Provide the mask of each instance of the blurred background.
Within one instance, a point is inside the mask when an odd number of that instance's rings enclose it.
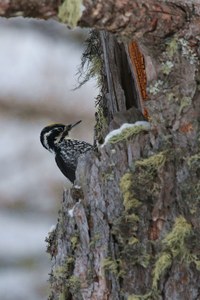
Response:
[[[37,21],[30,19],[15,18],[10,20],[0,19],[0,122],[1,129],[0,150],[0,300],[39,300],[47,299],[48,293],[48,274],[50,270],[50,258],[46,252],[46,246],[45,239],[52,225],[57,223],[57,213],[61,203],[63,188],[67,188],[69,184],[57,167],[53,156],[41,146],[39,139],[41,129],[48,124],[57,122],[68,123],[82,120],[82,123],[73,130],[74,137],[93,143],[93,134],[95,103],[95,97],[99,94],[94,81],[89,82],[78,90],[73,90],[77,85],[77,78],[76,74],[81,61],[81,55],[88,32],[81,30],[68,30],[67,27],[53,21]]]

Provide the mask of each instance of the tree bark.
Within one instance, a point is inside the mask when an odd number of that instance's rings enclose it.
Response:
[[[62,208],[54,239],[50,243],[49,250],[53,258],[51,285],[52,289],[50,299],[97,299],[188,299],[192,300],[200,298],[199,282],[200,278],[199,241],[199,194],[200,190],[199,171],[199,120],[200,112],[198,84],[199,72],[198,43],[189,31],[182,30],[170,38],[165,38],[160,46],[152,44],[143,52],[146,63],[147,93],[148,99],[144,101],[140,88],[139,80],[130,45],[135,42],[128,44],[118,43],[114,36],[102,31],[100,37],[103,54],[103,73],[106,80],[103,85],[101,103],[107,123],[113,124],[116,112],[121,113],[122,124],[125,111],[135,107],[142,110],[141,102],[148,113],[151,128],[150,132],[142,131],[127,138],[121,138],[115,144],[109,143],[98,149],[98,154],[90,153],[78,163],[76,186],[70,191],[65,192]],[[129,78],[124,82],[123,77]],[[52,250],[56,249],[56,255]]]
[[[193,300],[200,299],[200,263],[199,246],[200,208],[199,204],[200,186],[199,148],[200,144],[199,131],[200,122],[199,63],[199,41],[200,37],[199,2],[195,1],[188,5],[186,1],[105,1],[94,1],[84,0],[85,9],[78,24],[102,30],[99,35],[102,87],[97,116],[96,139],[100,142],[110,130],[126,122],[133,123],[144,118],[142,112],[151,125],[149,132],[141,126],[139,130],[123,133],[114,141],[98,147],[98,151],[90,153],[80,159],[77,170],[75,186],[65,192],[57,226],[48,236],[48,250],[52,258],[52,271],[50,277],[51,290],[49,299],[99,299],[148,299]],[[7,8],[4,13],[10,15]]]

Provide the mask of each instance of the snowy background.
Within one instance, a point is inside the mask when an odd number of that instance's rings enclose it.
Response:
[[[47,299],[48,291],[48,274],[50,270],[50,257],[45,253],[46,249],[45,239],[51,226],[57,222],[57,212],[61,203],[63,187],[69,186],[66,178],[61,174],[54,161],[54,157],[41,146],[39,139],[41,129],[50,123],[61,122],[66,123],[75,122],[81,119],[82,123],[73,132],[75,137],[93,143],[93,135],[95,98],[98,93],[94,81],[88,83],[80,89],[73,91],[77,84],[77,70],[80,63],[83,46],[87,33],[82,31],[69,31],[65,26],[52,21],[45,21],[23,20],[19,18],[10,20],[0,19],[0,124],[1,128],[0,151],[0,269],[0,300],[39,300]]]

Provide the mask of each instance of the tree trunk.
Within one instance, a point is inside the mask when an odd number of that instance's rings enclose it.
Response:
[[[76,183],[70,190],[65,191],[56,229],[48,235],[48,250],[52,258],[52,271],[50,277],[51,290],[49,298],[53,300],[106,299],[146,299],[195,300],[200,299],[200,239],[199,235],[200,223],[200,174],[199,129],[200,111],[199,72],[200,6],[198,1],[158,1],[154,0],[144,1],[100,1],[83,0],[85,8],[79,22],[80,26],[94,27],[99,30],[106,30],[110,32],[101,31],[97,38],[100,51],[101,68],[100,73],[102,87],[97,114],[96,139],[100,144],[110,130],[119,127],[124,123],[134,123],[145,118],[151,123],[149,131],[144,125],[131,127],[103,145],[99,146],[97,152],[89,153],[79,161]],[[8,15],[16,9],[9,10],[4,1],[1,10],[2,15]],[[41,8],[38,1],[32,1],[38,4],[35,14],[41,16]],[[52,1],[53,12],[57,11],[56,1]],[[29,16],[28,11],[23,14]]]
[[[98,148],[98,153],[88,153],[86,157],[79,161],[76,184],[71,190],[65,192],[56,231],[51,233],[49,250],[52,256],[51,294],[50,299],[174,299],[189,300],[200,299],[199,221],[199,197],[200,191],[199,170],[199,116],[200,112],[198,84],[198,63],[197,42],[191,40],[189,35],[186,39],[177,35],[164,39],[161,45],[150,45],[150,54],[146,45],[141,45],[140,49],[144,49],[144,59],[146,63],[146,74],[144,74],[139,46],[133,41],[128,44],[119,42],[110,34],[101,31],[100,40],[103,53],[103,87],[97,115],[98,124],[97,128],[102,130],[103,136],[118,120],[118,126],[127,121],[133,123],[141,118],[134,114],[137,108],[143,111],[151,124],[151,130],[147,131],[143,128],[138,132],[131,132],[128,138],[123,133],[113,141]],[[147,93],[142,92],[148,79]],[[139,65],[135,58],[140,58]],[[126,114],[127,109],[131,116]]]

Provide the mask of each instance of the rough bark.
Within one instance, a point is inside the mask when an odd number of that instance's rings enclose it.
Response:
[[[58,10],[59,4],[60,6],[60,1],[58,0],[45,0],[41,1],[37,0],[32,0],[28,1],[24,0],[1,0],[0,3],[0,16],[5,17],[14,17],[19,16],[37,18],[47,19],[50,18],[57,16]]]
[[[102,101],[106,113],[105,120],[112,123],[116,112],[120,111],[123,121],[125,110],[135,107],[141,108],[140,103],[147,109],[151,127],[150,132],[142,131],[116,143],[99,147],[98,153],[90,153],[78,164],[76,186],[65,193],[62,207],[56,230],[50,236],[49,252],[52,254],[53,260],[51,283],[52,290],[50,299],[183,299],[195,300],[200,298],[199,284],[200,280],[199,233],[199,194],[200,190],[199,173],[199,136],[200,98],[198,87],[199,73],[198,36],[194,38],[191,30],[185,29],[170,38],[164,39],[161,46],[151,44],[149,50],[145,47],[146,70],[148,81],[148,100],[143,100],[138,92],[139,86],[138,79],[126,44],[120,43],[111,35],[104,32],[100,33],[103,52],[104,87],[102,91]],[[125,83],[121,78],[125,76],[131,76]],[[133,89],[132,96],[128,97]]]
[[[200,4],[198,0],[168,0],[164,1],[158,0],[151,0],[147,1],[141,0],[130,1],[128,0],[118,1],[110,0],[106,2],[102,0],[95,1],[83,0],[84,9],[80,22],[81,23],[88,27],[93,27],[97,29],[102,29],[116,33],[124,31],[125,35],[137,33],[139,38],[145,33],[156,31],[157,35],[163,36],[168,32],[172,31],[174,32],[184,24],[188,17],[200,15]],[[60,6],[65,1],[56,0],[44,1],[36,0],[25,1],[21,0],[0,0],[0,16],[9,18],[10,17],[19,16],[46,19],[56,17]],[[71,1],[69,0],[69,5],[75,6],[77,5],[75,0]],[[166,27],[166,31],[159,30],[164,27]],[[160,25],[164,22],[166,26]]]

